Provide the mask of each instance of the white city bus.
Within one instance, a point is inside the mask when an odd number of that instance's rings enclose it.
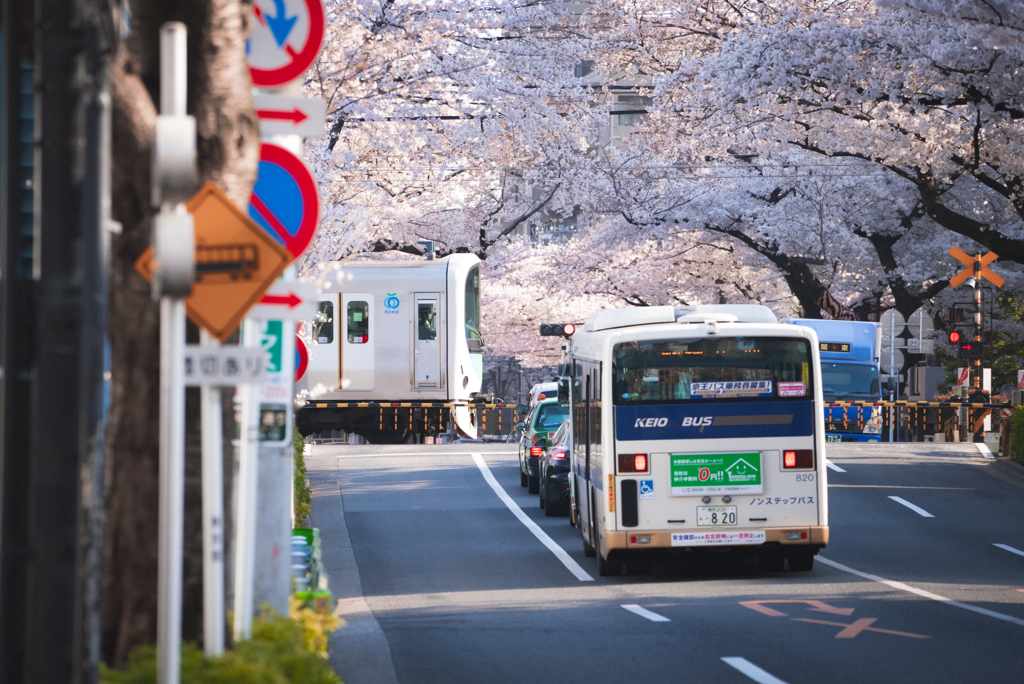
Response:
[[[643,571],[654,551],[729,547],[755,553],[764,570],[811,570],[816,552],[829,542],[823,413],[817,337],[811,328],[780,324],[768,307],[751,305],[615,308],[594,313],[571,340],[572,464],[575,515],[586,555],[597,557],[599,575],[619,574],[624,566]]]

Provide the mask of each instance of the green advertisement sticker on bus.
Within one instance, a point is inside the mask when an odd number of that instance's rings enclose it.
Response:
[[[763,484],[760,452],[731,454],[674,454],[670,456],[670,472],[671,494],[675,496],[688,496],[712,494],[754,494],[763,493]]]

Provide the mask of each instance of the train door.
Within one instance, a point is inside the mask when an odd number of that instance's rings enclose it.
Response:
[[[375,316],[371,315],[373,311],[373,295],[364,293],[345,293],[340,295],[342,324],[339,367],[340,371],[339,386],[341,390],[374,390],[374,350],[376,342],[375,327]]]
[[[414,384],[416,388],[441,388],[441,330],[440,293],[416,293],[414,304],[415,317],[414,326]]]

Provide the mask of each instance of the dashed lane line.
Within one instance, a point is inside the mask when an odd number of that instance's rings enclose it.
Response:
[[[830,469],[836,472],[842,473],[846,473],[846,470],[836,465],[830,461],[826,459],[826,466]]]
[[[666,617],[644,608],[637,604],[622,604],[621,607],[628,611],[653,622],[670,622],[671,620]]]
[[[761,684],[785,684],[787,683],[778,678],[742,657],[722,657],[721,660],[751,679]]]
[[[473,458],[485,480],[508,508],[527,528],[543,544],[553,553],[579,581],[595,581],[592,577],[574,560],[529,517],[521,509],[504,490],[496,480],[480,453],[472,453]]]
[[[996,543],[992,545],[1017,555],[1024,556],[1024,551],[1019,550],[1013,547],[1004,544]]]
[[[934,516],[925,510],[897,496],[889,496],[890,499],[914,511],[923,517],[929,518],[933,518]]]
[[[842,571],[873,581],[877,582],[898,590],[903,591],[976,613],[1021,626],[1024,626],[1024,619],[1014,617],[969,604],[964,603],[896,581],[888,580],[879,576],[860,571],[818,555],[818,561]]]

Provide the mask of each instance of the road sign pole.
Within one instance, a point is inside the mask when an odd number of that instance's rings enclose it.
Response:
[[[160,296],[161,317],[160,420],[160,464],[158,573],[157,684],[178,684],[180,679],[181,623],[184,524],[185,420],[184,351],[186,329],[184,297],[190,293],[194,263],[191,216],[187,213],[184,202],[191,193],[194,181],[195,123],[186,114],[187,32],[183,23],[169,22],[160,27],[160,106],[154,150],[153,201],[162,207],[154,222],[154,246],[159,266],[154,282],[154,293]]]
[[[180,298],[162,297],[161,302],[161,385],[159,529],[158,602],[158,684],[177,684],[180,679],[180,658],[184,520],[185,430],[185,388],[181,375],[184,363],[185,323],[184,301]]]
[[[895,321],[895,316],[890,316],[890,361],[889,368],[891,377],[895,374],[898,386],[899,375],[895,365],[895,360],[896,340],[894,331]],[[890,418],[889,422],[890,426],[889,435],[889,442],[893,443],[894,427],[894,409],[891,405],[889,408]],[[890,389],[890,401],[895,402],[895,389]]]
[[[204,627],[204,650],[207,656],[217,656],[223,654],[225,631],[224,574],[223,446],[222,406],[220,387],[211,385],[201,385],[202,481],[203,549]],[[200,330],[201,345],[212,348],[219,346],[219,342],[206,331]]]
[[[250,637],[253,612],[253,592],[255,573],[255,558],[259,444],[258,439],[258,403],[255,399],[259,391],[259,385],[247,384],[240,388],[240,414],[239,465],[236,522],[234,589],[234,640],[241,640]],[[256,326],[247,318],[242,326],[242,344],[249,347],[260,347]]]

